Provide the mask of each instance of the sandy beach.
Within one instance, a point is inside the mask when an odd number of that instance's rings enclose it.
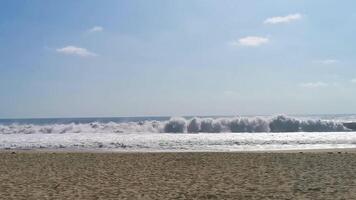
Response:
[[[66,152],[2,151],[0,155],[0,199],[356,199],[356,154],[351,151],[336,151],[273,153],[116,153]]]

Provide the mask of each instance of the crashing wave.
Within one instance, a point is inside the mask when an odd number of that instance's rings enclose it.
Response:
[[[0,134],[31,134],[36,133],[51,134],[55,133],[59,134],[70,133],[204,133],[237,132],[235,133],[247,132],[251,133],[266,132],[333,132],[350,131],[350,129],[346,128],[342,122],[335,121],[315,120],[303,120],[282,115],[272,117],[242,117],[220,118],[201,118],[195,117],[190,119],[174,117],[167,121],[154,121],[126,122],[118,123],[114,122],[104,123],[96,122],[92,123],[50,124],[45,125],[25,124],[20,124],[0,125]]]

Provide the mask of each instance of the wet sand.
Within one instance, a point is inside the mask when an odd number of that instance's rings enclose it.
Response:
[[[341,152],[333,151],[274,153],[120,153],[66,152],[43,152],[25,151],[16,152],[2,151],[0,155],[0,199],[334,199],[356,199],[356,154],[352,151]]]

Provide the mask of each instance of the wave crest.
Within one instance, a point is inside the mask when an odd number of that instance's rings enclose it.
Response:
[[[59,134],[70,133],[152,133],[198,133],[203,132],[208,133],[231,132],[248,132],[252,133],[259,132],[333,132],[350,131],[350,129],[346,128],[342,122],[317,120],[303,120],[282,115],[272,117],[243,117],[221,118],[200,118],[196,117],[189,119],[178,117],[174,117],[167,121],[152,121],[130,122],[117,123],[115,122],[104,123],[96,122],[92,123],[50,124],[46,125],[24,124],[20,124],[0,125],[0,134],[31,134],[36,133],[51,134],[55,133]]]
[[[340,122],[316,120],[301,120],[283,115],[279,115],[271,118],[249,117],[219,118],[215,119],[211,118],[199,118],[195,117],[189,120],[182,118],[176,119],[178,118],[173,118],[166,123],[165,132],[172,133],[184,133],[186,129],[188,133],[197,133],[201,132],[208,133],[231,132],[241,133],[242,132],[248,132],[252,133],[259,132],[330,132],[351,131],[347,128]]]

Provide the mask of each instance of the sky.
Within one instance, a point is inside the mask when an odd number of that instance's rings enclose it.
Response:
[[[212,0],[79,0],[5,0],[0,2],[0,118],[79,117],[215,115],[313,114],[329,114],[356,113],[356,25],[356,2],[351,0],[340,1],[308,0],[252,0],[248,1]]]

